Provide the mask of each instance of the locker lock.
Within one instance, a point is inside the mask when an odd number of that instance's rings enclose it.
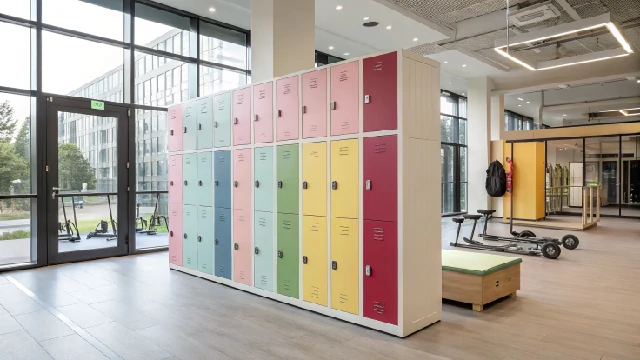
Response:
[[[234,119],[234,124],[238,124],[238,119],[236,116]]]
[[[260,248],[256,247],[254,249],[254,254],[257,254],[255,255],[259,254],[259,249]]]
[[[171,238],[172,236],[173,238],[173,231],[171,231],[169,233]]]
[[[234,249],[237,250],[239,249],[239,244],[238,243],[234,243]]]
[[[305,114],[307,110],[307,107],[303,105],[302,108],[302,113]]]
[[[218,122],[216,121],[214,121],[214,128],[217,128],[218,126]]]
[[[202,130],[202,124],[200,123],[198,123],[198,130]]]
[[[254,121],[258,121],[258,114],[254,114]]]
[[[337,270],[337,261],[332,261],[331,268],[332,266],[332,270]]]
[[[170,181],[169,184],[171,186],[173,186],[174,185],[173,181]]]
[[[187,235],[185,232],[183,235],[184,240],[185,239],[187,239]]]
[[[214,242],[215,245],[218,245],[219,242],[218,239],[215,239]]]
[[[278,181],[277,185],[279,187],[277,188],[282,188],[283,186],[283,182],[282,181]]]
[[[307,256],[303,256],[303,259],[302,257],[303,264],[307,264],[308,262],[308,260]]]
[[[187,133],[187,127],[183,127],[183,133]]]
[[[303,181],[302,186],[303,189],[307,189],[308,187],[308,183],[305,181]]]
[[[366,180],[365,185],[365,189],[367,190],[371,190],[371,180]]]
[[[282,117],[282,110],[277,110],[277,117]]]
[[[198,186],[202,186],[203,184],[203,183],[200,179],[198,182]]]
[[[234,187],[238,187],[238,181],[234,181]]]
[[[337,181],[332,181],[331,186],[332,190],[337,190],[338,186],[338,185]]]
[[[335,101],[334,101],[330,103],[330,109],[332,110],[336,110],[336,105],[337,105]]]
[[[277,254],[278,258],[283,258],[283,251],[278,251]]]
[[[172,128],[170,131],[170,135],[173,136],[174,135],[174,131]]]
[[[183,180],[185,181],[183,182],[185,186],[188,184],[187,180]]]
[[[257,179],[255,182],[255,187],[258,188],[259,186],[259,182]]]
[[[218,186],[219,184],[218,180],[215,180],[214,182],[215,186]]]
[[[370,95],[365,95],[364,98],[364,103],[366,104],[370,103]]]
[[[201,242],[202,240],[201,236],[198,236],[197,238],[198,242]]]
[[[366,265],[365,268],[365,275],[369,277],[371,276],[371,267],[370,265]]]

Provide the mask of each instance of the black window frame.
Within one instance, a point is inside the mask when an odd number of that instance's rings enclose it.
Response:
[[[445,194],[444,183],[442,185],[442,216],[451,216],[461,214],[467,212],[468,198],[468,178],[462,182],[462,165],[467,166],[464,172],[468,174],[468,145],[460,143],[460,121],[467,122],[467,118],[459,115],[467,113],[467,109],[461,112],[461,106],[467,106],[467,97],[449,91],[441,90],[440,98],[445,97],[454,100],[456,108],[455,114],[440,113],[440,120],[444,117],[453,119],[452,124],[452,133],[451,137],[453,141],[441,141],[441,146],[449,146],[453,147],[453,181],[447,183],[453,183],[453,206],[452,211],[445,212],[444,195]],[[464,194],[464,200],[461,189],[463,184],[467,186]],[[468,134],[465,134],[465,142],[468,142]],[[465,157],[464,161],[461,160],[463,155]],[[464,131],[469,128],[467,124]],[[460,104],[463,99],[464,105]]]

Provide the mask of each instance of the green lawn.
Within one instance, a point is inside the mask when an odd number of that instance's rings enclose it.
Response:
[[[16,213],[0,214],[0,221],[13,220],[26,219],[30,219],[30,213],[28,212],[23,212],[21,213]]]

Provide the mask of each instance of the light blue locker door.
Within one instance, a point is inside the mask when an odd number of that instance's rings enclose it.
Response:
[[[214,112],[214,140],[215,142],[214,147],[225,147],[231,145],[231,92],[227,92],[227,93],[216,95],[213,100]]]
[[[262,211],[273,212],[274,210],[273,197],[274,193],[274,184],[273,151],[273,147],[264,147],[255,149],[254,165],[255,169],[254,173],[255,177],[254,185],[255,187],[255,210]]]
[[[230,209],[231,207],[231,154],[230,150],[214,151],[214,189],[215,207]]]
[[[183,204],[196,205],[199,203],[198,199],[200,187],[198,185],[198,153],[189,153],[183,155]]]
[[[255,211],[254,230],[254,276],[255,274],[254,283],[255,287],[270,291],[274,291],[273,273],[275,257],[273,250],[273,213],[269,212]]]
[[[183,205],[183,239],[182,243],[183,249],[183,266],[189,269],[197,270],[198,243],[197,238],[197,227],[198,223],[197,206],[193,205]]]
[[[203,152],[197,154],[198,162],[197,160],[198,174],[198,184],[197,205],[204,206],[213,207],[213,184],[212,177],[213,179],[212,168],[212,152]]]
[[[198,127],[197,136],[197,149],[209,149],[213,148],[213,115],[212,104],[213,100],[212,97],[208,97],[200,99],[196,102],[197,106],[197,129]]]
[[[214,212],[212,207],[198,206],[197,221],[197,268],[199,271],[213,275],[214,273]]]
[[[231,279],[232,274],[231,263],[231,209],[215,208],[215,214],[214,237],[215,270],[214,272],[215,276]]]
[[[190,102],[183,105],[183,135],[183,150],[186,151],[192,150],[196,150],[197,146],[197,102]]]

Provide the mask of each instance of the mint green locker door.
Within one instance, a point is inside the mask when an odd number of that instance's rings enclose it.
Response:
[[[196,115],[197,125],[197,149],[209,149],[213,148],[213,124],[212,97],[206,97],[196,101],[197,117]]]
[[[274,291],[273,276],[274,263],[275,259],[273,248],[273,213],[260,211],[255,211],[254,216],[254,286],[263,290]]]
[[[273,159],[273,147],[255,148],[254,165],[254,178],[255,196],[254,200],[255,204],[255,210],[259,211],[272,212],[274,211],[274,202],[273,197],[274,187],[273,174],[274,176]]]
[[[299,214],[299,208],[299,144],[292,145],[285,145],[277,146],[277,156],[276,160],[277,164],[277,213]]]
[[[206,206],[210,207],[213,206],[213,180],[212,167],[213,161],[212,152],[203,152],[197,154],[198,163],[197,176],[198,174],[197,204],[201,206]]]
[[[197,146],[197,132],[198,134],[197,125],[197,103],[192,101],[183,105],[183,126],[182,130],[183,148],[184,151],[196,150]]]
[[[198,206],[197,221],[197,269],[202,272],[213,275],[214,271],[214,212],[212,207]]]
[[[183,266],[193,270],[197,270],[198,243],[197,238],[197,227],[198,223],[197,206],[193,205],[183,205],[183,239],[182,243],[183,247]]]
[[[187,154],[183,154],[183,203],[190,205],[197,205],[200,203],[198,199],[200,186],[198,180],[198,153],[189,153]]]
[[[285,214],[277,213],[277,292],[282,295],[299,298],[299,215],[295,214]]]
[[[216,95],[213,102],[214,110],[214,147],[225,147],[231,145],[231,92]]]

